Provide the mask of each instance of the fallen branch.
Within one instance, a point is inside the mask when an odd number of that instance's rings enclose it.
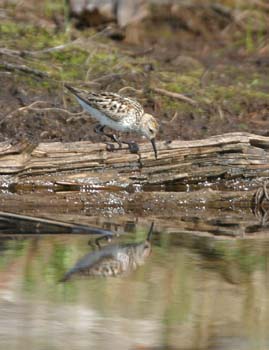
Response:
[[[3,68],[6,70],[11,71],[20,71],[27,74],[32,74],[38,77],[43,78],[48,78],[49,76],[49,74],[45,72],[23,65],[13,64],[5,62],[0,62],[0,69]]]
[[[37,56],[37,55],[49,53],[63,50],[67,48],[68,47],[75,45],[82,44],[87,41],[87,44],[91,38],[92,39],[93,39],[104,34],[108,29],[108,26],[101,31],[95,33],[91,36],[84,40],[83,38],[79,38],[75,40],[68,42],[64,44],[58,45],[54,47],[45,48],[40,50],[34,51],[24,50],[20,50],[22,51],[12,49],[4,48],[0,48],[0,55],[5,55],[15,57],[33,56]]]
[[[28,54],[30,54],[30,52],[28,51],[24,51],[26,50],[21,51],[5,48],[0,48],[0,55],[3,55],[11,57],[22,57]]]
[[[122,94],[124,92],[129,91],[127,90],[135,92],[137,94],[141,94],[139,95],[143,94],[143,90],[141,89],[136,89],[130,86],[126,86],[122,88],[117,92],[120,94]]]
[[[55,107],[38,108],[34,108],[30,107],[28,109],[32,111],[45,112],[55,112],[64,113],[71,116],[79,116],[85,113],[83,112],[73,113],[67,110],[61,108]]]
[[[0,55],[4,55],[12,57],[19,57],[32,56],[36,56],[42,54],[49,53],[62,50],[70,46],[75,45],[79,43],[79,41],[78,39],[71,42],[65,43],[67,44],[63,44],[53,47],[47,48],[40,50],[37,51],[21,50],[22,51],[5,48],[0,48]]]
[[[46,104],[49,102],[43,101],[36,101],[27,106],[21,107],[13,111],[8,114],[2,119],[0,123],[1,123],[6,120],[11,118],[12,116],[17,114],[18,113],[24,112],[28,110],[41,112],[39,111],[48,112],[57,112],[64,113],[71,116],[79,116],[83,114],[85,112],[73,113],[65,109],[60,108],[56,107],[51,107],[39,108],[33,107],[39,104]]]
[[[122,79],[127,80],[134,80],[140,73],[128,72],[124,73],[112,73],[104,75],[93,80],[90,81],[91,85],[94,84],[104,85],[106,86],[111,83]],[[90,83],[88,82],[86,82],[88,83],[83,85],[86,85]]]
[[[74,234],[101,235],[112,236],[115,234],[113,232],[108,230],[91,226],[86,225],[69,223],[61,221],[35,217],[0,211],[0,218],[1,224],[0,233],[2,237],[4,233],[5,234],[21,235],[38,234],[38,235],[51,233],[56,234]]]
[[[163,95],[166,96],[177,99],[183,101],[192,105],[197,105],[197,102],[194,100],[182,94],[165,90],[165,89],[151,87],[150,89],[155,92]]]

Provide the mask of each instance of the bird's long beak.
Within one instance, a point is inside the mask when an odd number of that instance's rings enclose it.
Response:
[[[155,138],[154,138],[149,141],[151,141],[155,156],[155,159],[157,159],[157,150],[155,140]]]

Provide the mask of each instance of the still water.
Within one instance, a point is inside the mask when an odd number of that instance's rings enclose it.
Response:
[[[99,249],[88,236],[56,235],[10,239],[4,238],[0,240],[0,339],[1,349],[152,349],[269,349],[269,238],[255,239],[232,239],[163,233],[156,224],[149,243],[146,236],[151,222],[147,226],[133,226],[132,232],[114,239],[110,242],[101,241]],[[78,274],[76,268],[66,275],[79,261],[79,267],[84,266]],[[121,264],[114,263],[112,255],[121,259]],[[86,266],[90,262],[96,267],[92,268]]]

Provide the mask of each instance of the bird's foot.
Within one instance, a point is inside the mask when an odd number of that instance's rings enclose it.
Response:
[[[134,154],[138,154],[139,152],[139,148],[138,144],[132,141],[130,142],[126,141],[122,141],[122,143],[127,144],[129,149],[130,153]]]
[[[139,148],[138,144],[134,142],[131,142],[128,144],[130,152],[131,153],[137,154],[139,152]]]
[[[112,140],[116,142],[114,143],[106,143],[107,147],[107,151],[114,151],[121,150],[122,148],[122,144],[124,144],[128,145],[128,146],[130,153],[134,154],[138,154],[139,152],[139,148],[138,144],[132,141],[131,142],[127,141],[121,141],[116,137]],[[115,144],[119,145],[118,146],[118,148],[115,147]],[[114,134],[113,136],[115,136]]]

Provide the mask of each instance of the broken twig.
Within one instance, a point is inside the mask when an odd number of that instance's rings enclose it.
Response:
[[[33,107],[39,104],[46,104],[49,102],[43,101],[36,101],[27,106],[21,107],[11,112],[4,117],[1,121],[1,123],[5,120],[11,118],[14,114],[22,112],[27,110],[36,111],[41,112],[39,111],[46,112],[59,112],[64,113],[71,116],[79,116],[83,114],[85,112],[73,113],[64,109],[56,107],[51,107],[39,108]]]
[[[194,100],[182,94],[181,94],[174,92],[168,91],[164,89],[151,87],[150,89],[155,92],[169,97],[177,99],[190,104],[193,105],[197,105],[197,102]]]

